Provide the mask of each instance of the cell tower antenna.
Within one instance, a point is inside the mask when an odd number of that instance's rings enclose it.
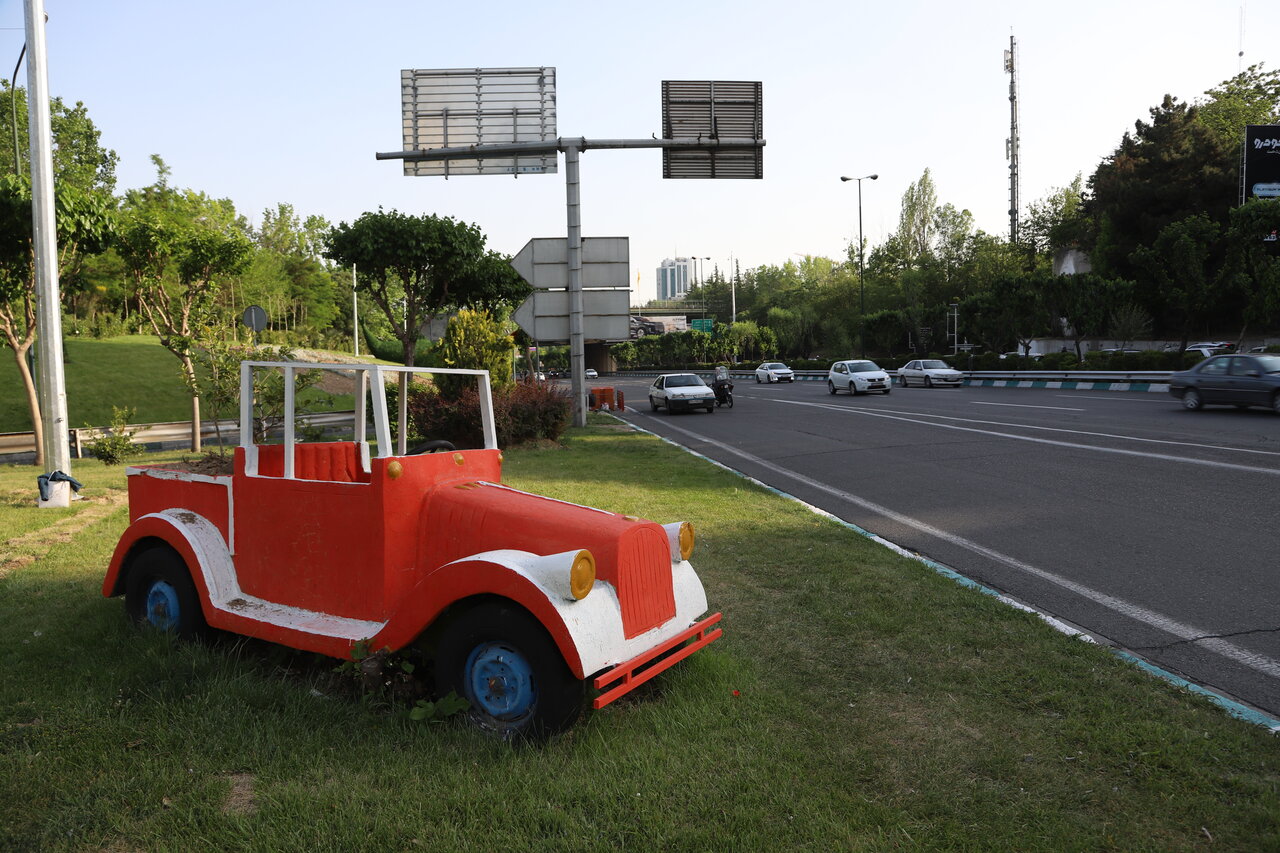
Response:
[[[1238,52],[1238,74],[1243,72],[1244,43],[1245,33],[1245,7],[1242,3],[1239,10],[1239,29]]]
[[[1009,161],[1010,179],[1010,243],[1017,243],[1019,232],[1019,142],[1017,93],[1016,42],[1015,37],[1010,35],[1010,48],[1004,52],[1004,61],[1005,71],[1010,75],[1009,96],[1011,115],[1011,126],[1010,135],[1006,143],[1006,153]]]

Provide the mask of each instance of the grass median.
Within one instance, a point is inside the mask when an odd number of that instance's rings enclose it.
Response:
[[[126,626],[121,601],[100,598],[101,575],[126,518],[123,472],[86,460],[75,467],[89,498],[68,510],[33,509],[35,468],[0,468],[0,739],[0,849],[451,850],[708,850],[969,849],[1060,850],[1275,849],[1280,847],[1280,743],[1262,729],[1234,720],[1203,699],[1146,676],[1102,649],[1056,633],[1034,618],[951,582],[834,523],[657,440],[595,418],[559,445],[506,453],[505,482],[542,494],[662,521],[690,520],[699,532],[694,562],[724,622],[725,637],[658,679],[653,688],[596,712],[545,746],[511,749],[456,723],[410,723],[406,708],[378,708],[328,690],[331,662],[305,660],[263,643],[185,645]]]

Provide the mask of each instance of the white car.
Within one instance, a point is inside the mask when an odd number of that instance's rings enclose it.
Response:
[[[590,379],[594,379],[598,378],[598,373],[596,369],[592,368],[587,368],[585,371],[585,378]]]
[[[939,359],[918,359],[909,362],[898,370],[899,381],[905,387],[913,383],[922,384],[926,387],[944,386],[949,387],[958,387],[962,384],[963,374],[959,371],[952,369],[943,361]]]
[[[854,395],[877,391],[887,395],[891,392],[892,381],[889,375],[872,361],[863,359],[834,362],[828,370],[827,384],[829,393],[834,395],[841,390],[847,390]]]
[[[767,362],[761,364],[755,371],[756,383],[790,382],[794,381],[794,372],[784,364],[779,362]]]
[[[651,385],[648,394],[653,412],[664,406],[670,415],[679,410],[688,410],[696,408],[705,408],[708,413],[715,413],[715,397],[713,389],[708,386],[700,376],[690,373],[660,375]]]

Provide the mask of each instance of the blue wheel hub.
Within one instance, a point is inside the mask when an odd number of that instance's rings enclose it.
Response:
[[[533,671],[527,659],[511,646],[496,642],[482,644],[471,651],[466,661],[465,682],[469,700],[482,712],[496,719],[505,720],[517,719],[529,713],[538,698],[533,679]]]
[[[168,581],[157,580],[151,586],[147,593],[145,607],[145,618],[148,623],[162,630],[173,630],[177,628],[181,615],[180,606],[176,589]]]

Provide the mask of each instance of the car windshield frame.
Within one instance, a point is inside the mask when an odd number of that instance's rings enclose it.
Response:
[[[1268,374],[1280,373],[1280,355],[1272,354],[1262,354],[1249,356],[1258,362],[1261,372]]]
[[[881,368],[873,362],[867,361],[862,362],[852,362],[848,364],[850,372],[864,373],[869,372],[882,372]]]
[[[941,360],[922,360],[920,364],[920,369],[950,369],[948,364]]]
[[[664,388],[691,387],[707,387],[705,382],[700,377],[695,374],[680,374],[668,376],[664,384]]]

